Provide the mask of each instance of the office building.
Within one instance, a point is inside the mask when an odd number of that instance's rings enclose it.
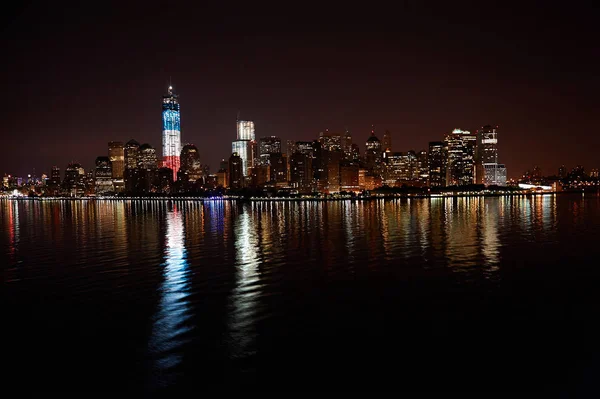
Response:
[[[293,153],[289,162],[290,166],[290,184],[299,191],[304,192],[310,192],[312,189],[312,184],[313,180],[312,175],[312,159],[310,155],[300,152]]]
[[[242,189],[244,180],[243,167],[243,161],[241,157],[236,153],[232,153],[229,159],[228,164],[228,177],[229,181],[228,186],[232,189]]]
[[[281,139],[276,136],[271,136],[267,137],[263,137],[259,139],[259,155],[258,164],[264,166],[270,165],[270,158],[272,154],[281,154]]]
[[[485,125],[479,130],[477,136],[476,165],[476,180],[478,184],[505,186],[506,184],[506,168],[504,164],[499,164],[498,149],[498,126]]]
[[[139,147],[138,172],[137,191],[141,193],[149,193],[158,191],[158,161],[155,149],[151,145],[146,143]]]
[[[505,165],[496,163],[483,163],[484,174],[483,181],[486,186],[492,185],[499,186],[505,186],[507,177],[506,173],[506,169]]]
[[[269,180],[274,183],[281,184],[288,182],[287,163],[287,156],[280,154],[271,154],[270,163],[270,167]]]
[[[125,166],[124,155],[124,143],[112,141],[108,143],[108,153],[109,159],[111,163],[112,173],[112,178],[116,180],[123,179],[124,170]]]
[[[386,130],[383,137],[382,148],[383,152],[393,152],[392,147],[392,138],[390,130]]]
[[[429,143],[428,163],[429,171],[429,187],[441,187],[445,186],[446,176],[446,153],[447,153],[444,142],[438,141]]]
[[[467,185],[475,183],[475,152],[477,136],[472,134],[468,131],[459,129],[454,129],[451,134],[446,136],[444,144],[447,149],[446,186],[461,185]]]
[[[85,172],[82,166],[78,163],[69,163],[65,170],[65,174],[64,179],[62,183],[63,191],[70,196],[80,196],[85,193],[86,181],[86,177]]]
[[[368,169],[375,175],[381,175],[381,168],[383,160],[383,152],[382,145],[379,139],[376,137],[374,129],[373,129],[370,136],[366,142],[365,159],[365,164]]]
[[[359,191],[359,168],[358,164],[350,162],[342,162],[339,167],[340,173],[340,191],[352,191],[354,192]]]
[[[110,157],[100,156],[96,158],[94,175],[95,181],[95,189],[96,195],[104,195],[109,193],[114,192],[112,168]]]
[[[200,160],[200,156],[198,150],[196,146],[192,144],[187,144],[183,146],[180,157],[180,172],[178,176],[180,178],[177,180],[182,180],[188,182],[195,182],[200,179],[203,175],[202,165]]]
[[[325,132],[320,132],[318,141],[321,145],[322,150],[327,151],[343,151],[342,144],[342,136],[339,134],[330,133],[327,129]]]

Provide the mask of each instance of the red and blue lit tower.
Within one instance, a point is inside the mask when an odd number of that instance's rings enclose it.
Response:
[[[173,91],[172,86],[169,86],[167,94],[163,96],[162,114],[163,126],[162,136],[163,150],[163,165],[173,170],[173,178],[175,181],[180,165],[181,143],[180,118],[180,107],[178,97]]]

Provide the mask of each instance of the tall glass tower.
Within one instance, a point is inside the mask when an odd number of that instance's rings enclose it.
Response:
[[[178,97],[173,91],[172,86],[169,86],[167,94],[163,96],[162,114],[163,128],[162,134],[163,154],[163,161],[165,167],[172,169],[173,173],[173,179],[176,180],[177,173],[180,167],[181,142],[180,119],[180,107]]]

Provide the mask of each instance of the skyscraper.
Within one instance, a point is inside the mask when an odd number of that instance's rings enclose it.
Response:
[[[124,154],[124,146],[122,142],[109,142],[108,149],[109,159],[111,163],[113,184],[115,192],[119,192],[123,190],[124,182],[124,171],[125,167]]]
[[[382,153],[382,145],[379,139],[375,136],[375,132],[373,127],[371,134],[366,143],[365,159],[366,167],[376,175],[381,175]]]
[[[319,137],[319,141],[321,144],[321,148],[325,151],[342,151],[343,149],[342,136],[338,134],[331,133],[327,130],[324,132],[320,132]],[[351,141],[350,144],[351,146]]]
[[[138,166],[139,178],[137,186],[137,190],[144,193],[155,192],[157,191],[159,185],[158,180],[158,160],[156,154],[156,150],[150,145],[146,143],[139,147],[139,153]]]
[[[65,170],[65,176],[62,184],[64,191],[68,193],[71,196],[80,196],[84,194],[85,190],[85,172],[82,166],[78,163],[70,163]]]
[[[198,150],[196,146],[192,144],[187,144],[183,146],[180,158],[180,170],[183,180],[191,182],[195,182],[202,177],[202,166],[200,160],[200,156]]]
[[[441,187],[445,185],[446,175],[446,150],[444,142],[439,141],[437,142],[429,142],[429,149],[428,159],[429,167],[429,183],[430,187]]]
[[[108,143],[108,153],[112,168],[112,179],[123,179],[124,165],[124,146],[122,142],[112,141]]]
[[[477,135],[472,135],[469,131],[458,129],[454,129],[451,134],[446,135],[444,144],[447,150],[446,185],[450,186],[455,185],[468,185],[474,183],[475,171],[475,151],[477,139]]]
[[[180,167],[181,140],[180,121],[180,106],[178,96],[174,94],[172,86],[169,86],[167,94],[163,96],[162,114],[163,128],[162,136],[163,154],[163,158],[164,166],[173,170],[173,178],[176,179],[176,174]]]
[[[111,162],[109,157],[104,156],[100,156],[96,158],[95,165],[95,171],[94,175],[95,179],[95,189],[97,195],[103,195],[110,192],[114,191],[112,177],[112,167]]]
[[[239,120],[237,122],[237,140],[244,140],[255,141],[255,126],[253,121]]]
[[[497,126],[486,125],[479,130],[477,136],[477,154],[476,180],[478,184],[493,185],[497,185],[502,186],[506,184],[506,168],[503,164],[499,164],[497,144],[498,143],[497,134]]]
[[[232,142],[232,153],[237,153],[242,160],[242,170],[243,176],[250,176],[250,168],[254,167],[256,163],[255,158],[257,158],[257,152],[255,136],[255,127],[253,121],[239,120],[237,122],[237,135],[236,140]]]
[[[241,189],[243,186],[244,177],[243,172],[243,163],[241,157],[236,153],[232,153],[229,159],[228,166],[229,170],[228,171],[229,187],[233,189]]]
[[[258,162],[259,165],[266,166],[271,164],[270,159],[272,154],[281,154],[281,139],[276,136],[271,136],[267,137],[261,137],[259,141],[259,154],[260,154]]]
[[[55,186],[59,186],[61,184],[60,169],[58,166],[53,166],[51,172],[50,183],[48,184],[51,184]]]
[[[352,161],[353,155],[352,151],[353,147],[352,138],[350,133],[348,129],[347,128],[344,135],[342,138],[342,150],[344,153],[344,159],[350,161]]]
[[[392,152],[392,141],[391,132],[388,130],[386,130],[383,137],[383,141],[382,143],[384,152]]]
[[[135,191],[139,175],[138,172],[138,165],[140,145],[136,140],[132,139],[126,143],[124,149],[124,163],[125,167],[124,174],[124,187],[126,191],[131,192]]]

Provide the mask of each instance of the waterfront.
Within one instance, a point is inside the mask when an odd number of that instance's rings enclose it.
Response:
[[[38,389],[136,389],[148,392],[163,388],[224,389],[420,389],[462,390],[477,389],[589,389],[598,371],[597,316],[600,246],[600,197],[596,195],[555,195],[343,201],[254,201],[246,203],[231,201],[0,201],[2,284],[9,384],[33,383]]]

